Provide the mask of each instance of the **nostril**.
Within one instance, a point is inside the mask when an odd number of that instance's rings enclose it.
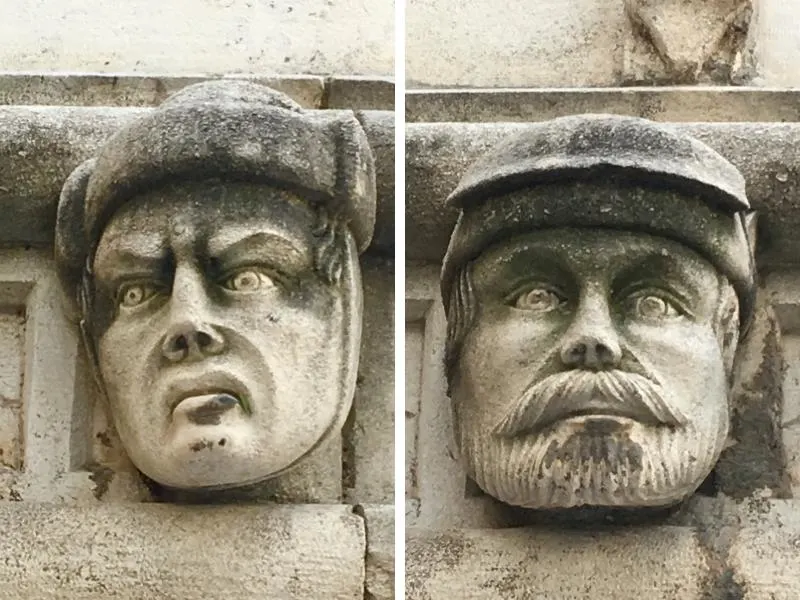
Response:
[[[173,343],[173,349],[176,351],[184,351],[188,349],[188,342],[185,335],[177,336]]]
[[[202,348],[207,347],[211,345],[213,341],[212,337],[206,332],[201,331],[197,333],[197,340],[198,346]]]

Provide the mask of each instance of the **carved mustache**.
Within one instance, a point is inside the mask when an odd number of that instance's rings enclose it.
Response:
[[[645,376],[620,370],[599,371],[573,370],[552,375],[528,387],[493,430],[495,434],[504,437],[513,437],[521,434],[534,432],[565,418],[589,414],[627,417],[646,424],[675,427],[685,425],[688,421],[685,415],[665,401],[661,386]]]

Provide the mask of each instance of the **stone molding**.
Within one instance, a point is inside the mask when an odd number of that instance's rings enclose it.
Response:
[[[3,583],[3,597],[12,600],[50,600],[56,598],[108,599],[179,598],[186,600],[227,597],[253,600],[271,597],[290,599],[327,598],[338,600],[360,600],[364,597],[366,541],[365,522],[347,505],[223,506],[180,506],[160,504],[112,505],[77,508],[23,502],[0,504],[0,518],[6,531],[0,543],[0,579]]]

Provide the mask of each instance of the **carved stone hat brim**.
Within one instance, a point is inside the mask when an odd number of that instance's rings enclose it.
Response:
[[[745,191],[745,180],[736,167],[709,146],[692,137],[675,131],[667,126],[640,118],[616,115],[586,114],[559,118],[531,125],[525,132],[495,147],[471,165],[447,200],[448,204],[458,208],[467,209],[503,192],[540,183],[593,177],[595,173],[616,174],[622,179],[699,195],[705,201],[727,212],[747,211],[750,207]]]
[[[65,184],[60,198],[56,228],[56,257],[62,281],[70,281],[79,272],[110,218],[121,206],[139,193],[174,181],[208,179],[262,183],[290,191],[314,205],[324,205],[331,215],[346,222],[361,253],[368,247],[374,230],[376,211],[376,188],[374,159],[364,130],[352,111],[302,110],[289,98],[264,86],[250,82],[226,80],[196,84],[178,92],[157,109],[120,130],[100,150],[97,157],[78,167]]]

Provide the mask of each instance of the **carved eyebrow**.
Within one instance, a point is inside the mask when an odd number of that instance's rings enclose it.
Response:
[[[116,280],[132,273],[147,273],[160,272],[168,255],[162,239],[158,236],[129,234],[121,236],[112,242],[108,248],[96,253],[94,261],[94,272],[97,277],[108,280]]]
[[[696,300],[700,292],[689,276],[691,270],[685,266],[684,262],[669,254],[659,252],[649,254],[637,260],[633,261],[614,277],[613,289],[618,290],[639,280],[644,279],[652,280],[659,278],[667,280],[672,286],[676,287]]]
[[[310,266],[312,257],[310,249],[302,247],[294,241],[279,234],[270,232],[244,233],[234,230],[220,233],[210,238],[207,247],[208,255],[222,264],[236,260],[240,255],[244,254],[257,257],[272,263],[278,263],[289,272],[301,270]]]

